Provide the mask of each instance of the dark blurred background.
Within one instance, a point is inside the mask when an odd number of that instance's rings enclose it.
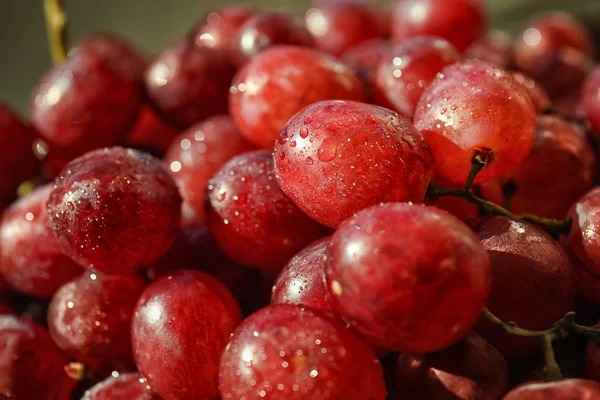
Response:
[[[311,0],[291,0],[287,1],[269,0],[239,1],[229,0],[63,0],[69,12],[69,37],[72,43],[85,34],[98,31],[113,31],[123,35],[151,54],[180,39],[193,23],[197,19],[209,10],[228,4],[249,4],[262,8],[291,10],[301,14],[309,5]],[[31,91],[40,77],[51,65],[47,49],[42,0],[0,0],[0,97],[26,115]],[[586,22],[600,39],[600,0],[486,0],[490,13],[490,25],[514,33],[526,19],[543,9],[567,10]],[[384,7],[391,1],[378,1]]]

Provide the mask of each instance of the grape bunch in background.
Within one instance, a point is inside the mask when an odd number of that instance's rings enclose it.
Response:
[[[67,9],[57,0],[45,0],[50,53],[55,64],[33,91],[28,122],[0,103],[0,340],[0,399],[31,400],[538,400],[595,400],[600,398],[600,200],[598,155],[600,134],[600,74],[592,38],[584,26],[568,14],[551,10],[530,19],[516,36],[488,29],[487,12],[480,0],[394,0],[387,10],[360,0],[316,0],[304,15],[229,5],[202,16],[182,40],[150,57],[116,34],[92,34],[69,47],[66,38]]]

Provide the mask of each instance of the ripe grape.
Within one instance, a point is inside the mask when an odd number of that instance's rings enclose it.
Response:
[[[384,56],[375,72],[375,97],[379,105],[391,108],[412,119],[417,104],[424,90],[433,80],[439,72],[447,66],[460,61],[460,56],[454,47],[445,40],[433,37],[415,37],[407,40],[396,46]]]
[[[159,396],[151,391],[149,386],[146,381],[138,373],[126,373],[110,377],[90,388],[84,395],[81,400],[162,400]]]
[[[255,9],[243,6],[239,6],[233,5],[224,7],[209,13],[204,17],[189,31],[188,35],[189,39],[199,46],[203,46],[211,48],[215,48],[223,51],[230,56],[234,56],[237,50],[237,40],[240,29],[245,22],[257,13]]]
[[[173,175],[179,187],[180,192],[183,198],[182,213],[182,225],[188,227],[205,223],[205,194],[207,183],[223,164],[236,155],[255,149],[254,145],[247,141],[239,132],[231,118],[225,115],[219,115],[200,122],[193,125],[177,137],[170,146],[165,157],[165,161]]]
[[[152,108],[148,105],[144,105],[141,110],[136,122],[125,138],[125,145],[128,147],[143,149],[147,149],[153,154],[160,156],[164,155],[171,143],[174,139],[178,132],[174,127],[162,120]]]
[[[292,46],[278,46],[267,50],[248,63],[237,75],[230,90],[230,112],[237,126],[247,138],[261,147],[272,149],[277,135],[291,117],[306,106],[321,100],[333,99],[364,100],[365,96],[362,85],[353,70],[329,55],[311,49]]]
[[[537,112],[540,113],[550,108],[552,104],[544,88],[537,82],[532,78],[521,72],[512,72],[513,78],[524,87],[530,98]]]
[[[65,374],[63,367],[69,363],[67,356],[59,350],[43,327],[35,323],[9,315],[0,315],[0,397],[9,399],[68,400],[76,382]]]
[[[508,73],[488,63],[478,60],[469,60],[446,67],[425,91],[416,108],[414,122],[418,130],[423,134],[434,156],[437,174],[446,179],[461,184],[465,183],[470,170],[474,156],[479,156],[486,161],[486,165],[476,177],[474,183],[481,183],[502,175],[518,165],[528,154],[533,144],[535,133],[535,109],[524,88]]]
[[[480,0],[447,0],[442,4],[436,0],[396,0],[392,13],[392,38],[398,42],[402,42],[409,38],[417,36],[437,36],[447,40],[461,52],[465,51],[469,46],[484,35],[487,19],[485,7]]]
[[[566,379],[554,382],[528,382],[517,387],[506,395],[502,400],[543,400],[547,399],[556,400],[590,400],[600,398],[600,383],[589,380],[579,379]]]
[[[468,48],[466,54],[467,58],[478,59],[486,61],[499,67],[505,69],[512,65],[512,41],[510,35],[504,31],[496,30],[491,30],[486,36],[475,42]]]
[[[236,43],[236,51],[234,59],[238,65],[242,65],[258,55],[260,53],[271,47],[278,45],[291,45],[307,47],[313,47],[314,41],[302,20],[296,16],[286,12],[263,12],[257,14],[250,18],[239,28]]]
[[[185,129],[194,123],[214,115],[225,113],[227,109],[228,88],[235,73],[235,68],[228,57],[220,50],[207,47],[200,47],[190,42],[184,42],[165,50],[157,56],[148,68],[145,75],[146,90],[151,101],[165,119],[177,127]]]
[[[384,400],[386,393],[382,370],[368,346],[336,319],[307,308],[287,304],[266,307],[246,319],[233,334],[222,357],[219,378],[219,386],[223,400],[245,399],[256,400],[267,398],[274,400],[315,400],[336,399],[359,400]]]
[[[490,344],[474,332],[470,332],[457,343],[446,349],[435,353],[419,355],[402,354],[398,360],[396,370],[398,392],[405,398],[416,400],[474,399],[481,400],[499,400],[507,390],[509,373],[506,363],[501,354]]]
[[[473,232],[455,217],[434,207],[404,203],[389,203],[361,211],[341,225],[332,237],[327,249],[326,280],[335,308],[348,323],[372,343],[390,349],[414,354],[438,351],[455,343],[471,329],[487,301],[491,286],[491,273],[488,255]]]
[[[135,306],[146,285],[141,279],[133,276],[109,276],[96,272],[87,272],[80,277],[60,288],[54,296],[48,308],[48,324],[50,333],[54,341],[63,351],[76,360],[82,362],[86,367],[99,373],[104,376],[114,370],[123,371],[135,370],[131,347],[131,320]]]
[[[415,129],[410,120],[384,108],[362,103],[341,101],[323,101],[306,107],[292,118],[280,133],[275,145],[274,156],[277,179],[282,189],[304,212],[324,225],[335,228],[344,220],[364,208],[386,201],[422,201],[433,172],[433,161],[430,152],[421,135]]]
[[[230,160],[217,172],[209,182],[207,194],[207,225],[222,251],[238,263],[263,269],[280,270],[291,257],[304,247],[327,233],[325,228],[305,215],[282,191],[276,181],[273,166],[273,157],[269,151],[261,150],[243,154]]]
[[[381,39],[371,39],[357,44],[348,48],[340,55],[340,59],[348,65],[356,70],[359,76],[363,78],[368,90],[373,90],[373,80],[376,69],[383,58],[393,47],[389,41]]]
[[[326,286],[324,272],[326,255],[325,251],[330,238],[326,237],[311,244],[302,250],[293,257],[282,270],[276,280],[272,290],[271,304],[290,304],[301,305],[325,312],[334,312],[332,305],[331,298]]]
[[[588,78],[583,89],[582,97],[583,109],[585,115],[591,126],[592,130],[596,132],[596,136],[600,134],[600,66],[594,70],[594,71]]]
[[[230,335],[242,319],[238,305],[229,291],[220,282],[208,275],[197,271],[183,271],[162,278],[147,287],[137,304],[132,323],[132,341],[135,360],[141,375],[145,378],[152,389],[166,400],[182,400],[219,399],[218,382],[219,361]]]
[[[94,268],[102,272],[127,274],[156,260],[166,252],[176,238],[180,218],[181,200],[175,182],[159,160],[139,151],[116,148],[108,148],[89,153],[70,162],[57,179],[48,200],[48,212],[51,226],[65,254],[87,268]]]
[[[368,3],[355,0],[319,1],[305,13],[306,26],[314,38],[316,47],[321,50],[337,56],[341,55],[347,49],[362,42],[375,38],[386,39],[388,25],[383,15],[376,7]]]
[[[61,248],[50,226],[46,205],[52,186],[50,184],[36,189],[30,194],[14,203],[3,214],[2,222],[0,226],[0,271],[11,287],[21,292],[40,298],[49,299],[61,286],[82,273],[84,269],[62,253]]]
[[[15,197],[17,188],[20,183],[33,177],[37,171],[38,167],[38,163],[32,150],[35,135],[34,130],[30,127],[7,105],[0,101],[0,148],[2,152],[0,156],[0,204],[11,200]]]
[[[579,260],[590,275],[600,274],[600,243],[597,239],[600,232],[600,188],[594,188],[585,194],[574,203],[568,213],[567,218],[572,219],[572,227],[570,232],[566,239],[563,235],[563,244],[567,249],[574,260]]]
[[[520,165],[498,178],[480,186],[482,197],[503,205],[505,188],[510,184],[513,188],[509,210],[515,213],[530,213],[543,217],[560,219],[565,217],[571,205],[592,186],[596,172],[596,162],[594,152],[583,129],[556,115],[537,116],[537,126],[534,145],[530,153]],[[552,202],[547,199],[552,196]]]
[[[513,321],[524,329],[543,330],[551,328],[553,324],[573,308],[575,302],[576,290],[573,278],[573,267],[567,255],[556,241],[539,228],[520,221],[516,221],[503,217],[493,217],[476,228],[482,244],[488,252],[491,262],[493,279],[492,290],[488,303],[489,310],[503,321]],[[476,328],[481,335],[495,337],[494,346],[506,357],[519,357],[540,349],[540,344],[538,338],[525,338],[507,334],[496,335],[499,328],[482,318]]]
[[[30,109],[33,124],[45,142],[56,152],[60,153],[68,161],[91,150],[119,144],[133,124],[137,117],[142,98],[142,75],[146,62],[140,54],[121,38],[109,35],[100,35],[91,37],[80,43],[65,62],[54,68],[43,77],[35,91]]]

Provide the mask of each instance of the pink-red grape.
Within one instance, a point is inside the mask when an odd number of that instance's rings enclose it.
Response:
[[[276,400],[316,400],[335,399],[358,400],[384,400],[386,393],[382,370],[369,347],[349,330],[337,319],[313,310],[294,305],[274,305],[262,309],[245,320],[232,335],[221,362],[219,381],[222,400],[258,400],[265,398]]]
[[[161,397],[151,391],[149,386],[146,381],[138,373],[121,374],[116,377],[112,376],[96,384],[85,393],[81,400],[162,400]]]
[[[173,141],[166,154],[165,160],[177,183],[183,199],[182,212],[182,225],[187,226],[199,225],[205,223],[205,192],[208,181],[222,165],[236,155],[255,149],[256,147],[245,139],[239,132],[231,118],[225,115],[219,115],[195,124],[182,133]]]
[[[582,96],[583,109],[585,116],[589,122],[593,131],[598,132],[596,135],[600,134],[600,66],[594,70],[594,71],[588,78],[584,86]]]
[[[241,313],[235,300],[225,286],[214,278],[198,271],[183,271],[162,278],[148,286],[137,304],[132,323],[132,341],[135,360],[141,375],[145,378],[152,389],[166,400],[195,400],[202,399],[213,400],[219,398],[218,382],[219,362],[230,335],[241,321]]]
[[[502,400],[590,400],[600,398],[600,383],[589,380],[579,379],[566,379],[554,382],[529,382],[521,385],[509,392]]]
[[[228,90],[235,72],[235,68],[228,57],[220,50],[207,47],[200,47],[190,42],[184,42],[165,50],[156,57],[148,68],[145,75],[146,90],[151,101],[165,119],[180,128],[186,128],[194,123],[214,115],[225,113],[227,109]]]
[[[491,273],[488,255],[473,232],[456,217],[434,207],[404,203],[389,203],[361,211],[341,225],[330,240],[327,251],[326,280],[335,308],[348,323],[372,343],[390,349],[414,354],[441,350],[455,343],[473,327],[487,301],[491,287]]]
[[[167,123],[148,105],[144,105],[141,110],[136,123],[126,136],[124,144],[128,147],[147,149],[154,153],[162,156],[173,141],[178,132],[174,127]]]
[[[248,63],[237,75],[230,90],[230,112],[237,126],[247,138],[261,147],[272,149],[277,135],[291,117],[303,108],[318,101],[331,99],[364,100],[365,96],[361,82],[355,74],[353,70],[329,55],[311,49],[294,46],[277,46],[267,50]]]
[[[508,73],[488,63],[478,60],[469,60],[446,67],[425,91],[417,106],[414,117],[414,122],[417,128],[424,136],[434,156],[437,174],[453,182],[464,184],[471,169],[471,162],[474,156],[478,155],[486,160],[486,165],[475,179],[475,183],[482,183],[507,172],[518,165],[528,154],[533,144],[535,133],[535,109],[525,89]]]
[[[391,31],[393,40],[401,42],[409,38],[417,36],[436,36],[446,39],[461,52],[465,51],[469,46],[484,35],[487,21],[486,10],[481,0],[446,0],[442,3],[437,0],[396,0],[392,13]]]
[[[364,79],[368,89],[373,91],[373,80],[376,69],[383,58],[392,49],[392,45],[389,41],[382,39],[371,39],[357,44],[347,49],[340,55],[340,59],[348,65],[356,70],[359,75]]]
[[[50,298],[61,286],[82,273],[84,269],[62,253],[61,248],[50,226],[46,205],[50,193],[53,187],[49,184],[35,190],[30,194],[14,203],[4,212],[0,226],[0,271],[11,287],[21,292],[40,298]]]
[[[375,97],[378,104],[391,108],[412,119],[417,104],[424,90],[433,80],[440,71],[446,67],[459,61],[460,56],[454,47],[443,39],[432,37],[416,37],[407,40],[391,49],[381,60],[375,72]]]
[[[572,219],[572,227],[568,236],[563,238],[563,243],[572,257],[582,263],[588,273],[600,275],[600,188],[594,188],[585,194],[574,203],[568,213],[567,218]]]
[[[223,252],[239,263],[263,269],[280,270],[294,254],[315,240],[327,234],[327,229],[304,214],[282,191],[276,181],[272,155],[269,151],[261,150],[243,154],[230,160],[217,172],[209,182],[207,194],[207,225]]]
[[[109,276],[96,272],[87,272],[80,277],[60,288],[52,299],[48,311],[48,324],[50,333],[55,343],[68,355],[104,376],[114,370],[121,371],[130,371],[135,369],[131,347],[131,321],[134,308],[146,285],[141,279],[133,276]]]
[[[167,251],[176,238],[180,220],[181,200],[175,182],[159,160],[139,151],[116,148],[108,148],[89,153],[70,162],[57,179],[48,200],[48,212],[51,225],[64,253],[85,267],[93,268],[106,273],[130,273],[156,260]]]
[[[334,228],[354,213],[381,202],[392,201],[422,201],[433,172],[433,162],[431,154],[421,135],[416,130],[410,120],[382,107],[355,102],[339,101],[324,101],[306,107],[292,118],[280,133],[275,145],[274,156],[277,179],[282,189],[304,212],[324,225]]]

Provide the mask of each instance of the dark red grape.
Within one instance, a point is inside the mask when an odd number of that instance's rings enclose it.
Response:
[[[554,382],[528,382],[517,387],[506,395],[502,400],[590,400],[600,398],[600,383],[589,380],[579,379],[567,379]]]
[[[508,385],[509,372],[505,361],[500,353],[490,344],[474,332],[470,332],[456,344],[440,352],[422,355],[402,354],[398,360],[396,370],[398,393],[405,398],[413,400],[499,400],[506,392]]]
[[[600,134],[600,66],[594,70],[594,71],[588,78],[584,86],[582,96],[583,109],[585,116],[589,122],[593,131],[595,131],[596,136]]]
[[[108,35],[91,36],[81,43],[65,62],[56,67],[44,76],[36,89],[31,106],[32,123],[43,138],[55,152],[62,154],[68,161],[91,150],[119,144],[135,121],[141,103],[142,93],[142,74],[146,61],[127,43],[120,38]]]
[[[12,310],[7,306],[1,303],[0,304],[0,315],[14,315],[14,311]]]
[[[15,197],[18,186],[23,182],[33,177],[37,171],[38,167],[38,163],[32,150],[35,135],[34,130],[30,127],[6,104],[0,102],[0,148],[2,152],[0,156],[0,202],[3,203],[11,200]]]
[[[141,375],[146,378],[151,388],[166,400],[182,400],[215,399],[219,398],[218,382],[219,361],[230,335],[241,320],[241,313],[235,300],[225,286],[209,275],[196,271],[183,271],[165,277],[153,283],[145,290],[136,307],[132,325],[132,340],[135,359]]]
[[[234,56],[237,51],[237,40],[240,29],[246,21],[257,13],[255,9],[243,6],[239,6],[234,5],[224,7],[209,13],[204,17],[190,30],[189,35],[191,41],[195,42],[196,45],[219,49],[223,51],[230,56]]]
[[[344,220],[364,208],[386,201],[422,201],[433,172],[433,164],[431,154],[421,135],[416,131],[410,120],[384,108],[356,102],[334,101],[324,101],[306,107],[292,118],[280,133],[275,145],[274,156],[277,179],[283,191],[308,215],[325,225],[335,228]]]
[[[392,45],[389,41],[382,39],[371,39],[357,44],[347,49],[340,55],[340,59],[348,65],[356,70],[360,76],[364,78],[369,88],[373,85],[373,76],[378,65],[385,55],[392,49]]]
[[[428,201],[427,204],[431,205],[444,210],[452,214],[462,220],[465,221],[477,218],[480,212],[478,206],[460,197],[448,196],[443,196],[433,201]],[[440,187],[448,189],[460,190],[464,188],[464,186],[446,180],[440,177],[434,176],[432,182]]]
[[[148,149],[157,154],[162,156],[167,150],[174,139],[178,132],[176,129],[161,119],[153,109],[147,105],[144,105],[141,110],[136,123],[126,136],[125,141],[125,146],[142,149]]]
[[[552,104],[544,88],[537,82],[532,78],[521,72],[512,72],[513,78],[523,86],[528,94],[537,112],[540,113],[550,108]]]
[[[114,370],[121,371],[135,370],[131,347],[131,320],[135,306],[146,285],[141,279],[131,276],[109,276],[96,272],[87,272],[79,278],[65,285],[57,291],[48,307],[48,324],[50,333],[55,343],[71,357],[104,376]]]
[[[225,113],[227,109],[228,90],[235,72],[235,68],[228,57],[220,50],[207,47],[200,47],[190,42],[185,42],[165,50],[157,56],[148,68],[145,75],[146,89],[150,99],[165,119],[180,128],[186,128],[194,123],[214,115]]]
[[[596,164],[594,152],[583,129],[557,116],[550,115],[546,116],[538,116],[535,140],[532,150],[519,166],[498,178],[484,184],[480,188],[482,197],[503,205],[506,188],[511,185],[510,205],[509,209],[516,213],[529,213],[548,218],[564,218],[571,205],[592,186],[596,172]]]
[[[324,271],[326,255],[325,251],[330,238],[328,237],[313,243],[302,250],[292,258],[279,274],[273,288],[271,300],[271,304],[292,304],[306,306],[316,310],[327,312],[334,312],[330,295],[326,287]]]
[[[595,304],[600,304],[600,277],[597,273],[592,272],[576,258],[572,251],[568,251],[573,263],[574,269],[573,268],[575,282],[576,282],[578,291],[585,298]]]
[[[595,188],[585,194],[574,203],[568,213],[567,217],[573,220],[571,231],[568,236],[563,238],[563,244],[567,249],[574,260],[578,260],[590,275],[596,275],[600,276],[600,243],[599,239],[600,231],[600,188]],[[600,296],[598,298],[600,302]]]
[[[221,361],[219,382],[222,400],[258,400],[265,398],[276,400],[315,400],[336,399],[359,400],[385,400],[386,393],[382,370],[368,346],[336,319],[307,308],[294,305],[274,305],[262,309],[245,320],[232,336]]]
[[[393,10],[392,19],[392,38],[398,42],[402,42],[409,38],[417,36],[436,36],[446,39],[461,52],[465,51],[470,45],[482,37],[485,33],[487,19],[485,7],[480,0],[446,0],[443,4],[436,0],[396,0]]]
[[[455,217],[434,207],[404,203],[390,203],[360,211],[341,225],[332,237],[327,249],[326,280],[335,308],[348,323],[372,343],[390,349],[414,354],[438,351],[455,343],[471,329],[487,301],[491,287],[491,273],[488,255],[473,232]]]
[[[412,119],[417,104],[424,90],[434,79],[439,72],[447,66],[460,61],[460,56],[454,47],[445,40],[433,37],[415,37],[407,40],[395,47],[384,56],[378,66],[375,73],[375,97],[378,104],[391,108]]]
[[[533,144],[535,133],[535,109],[525,89],[508,73],[488,63],[478,60],[469,60],[446,67],[425,91],[416,108],[414,119],[417,129],[421,131],[433,153],[437,174],[446,179],[460,184],[464,184],[471,169],[472,159],[477,155],[486,160],[486,165],[475,179],[475,183],[481,183],[508,172],[519,164],[528,154]]]
[[[223,252],[239,263],[263,269],[280,270],[291,257],[304,247],[327,233],[325,228],[305,215],[282,191],[276,181],[273,166],[273,157],[269,151],[261,150],[240,155],[227,162],[213,177],[209,182],[207,194],[207,221],[208,227]]]
[[[62,253],[61,248],[50,226],[46,205],[52,186],[50,184],[37,189],[27,196],[16,202],[4,212],[0,229],[0,271],[11,287],[21,292],[40,298],[50,298],[61,286],[82,273],[84,269]]]
[[[491,262],[493,279],[492,290],[488,304],[490,311],[504,321],[513,321],[523,328],[533,330],[542,330],[551,328],[553,324],[573,308],[575,302],[576,290],[573,278],[573,267],[568,257],[559,244],[541,229],[523,222],[511,220],[503,217],[494,217],[485,222],[476,229],[483,246],[488,252]],[[495,337],[494,345],[506,357],[519,357],[542,348],[537,338],[525,338],[507,334],[498,334],[498,327],[482,318],[476,328],[481,335]]]
[[[318,2],[306,12],[305,17],[306,26],[315,39],[316,48],[337,56],[341,55],[344,51],[356,44],[375,38],[386,39],[388,26],[383,15],[374,5],[357,0],[323,1]]]
[[[486,61],[499,67],[505,69],[512,65],[512,41],[510,35],[504,31],[496,30],[491,30],[486,36],[475,42],[467,49],[467,58],[472,58]]]
[[[156,260],[167,251],[176,238],[180,219],[181,199],[174,181],[159,160],[139,151],[111,148],[91,152],[70,162],[57,179],[48,200],[48,211],[51,226],[64,252],[85,267],[93,268],[106,273],[129,273]]]
[[[76,381],[68,377],[62,368],[70,362],[67,356],[58,349],[45,329],[33,322],[8,315],[0,315],[0,397],[9,399],[62,400],[68,400],[73,389],[76,385]]]
[[[259,13],[250,18],[239,28],[236,43],[237,52],[234,58],[237,64],[242,65],[250,60],[268,48],[278,45],[291,45],[307,47],[312,47],[314,43],[313,38],[300,18],[292,14],[285,12],[265,12]]]
[[[151,391],[149,386],[146,381],[138,373],[128,373],[110,377],[95,385],[87,391],[85,393],[81,400],[162,400],[162,398]]]
[[[208,181],[223,164],[236,155],[252,150],[257,148],[242,136],[229,116],[219,115],[193,125],[177,137],[170,146],[165,157],[165,162],[169,167],[178,185],[183,198],[182,213],[182,225],[187,226],[199,225],[205,223],[205,192]]]
[[[362,85],[354,71],[331,56],[311,49],[292,46],[278,46],[264,52],[246,65],[235,78],[230,93],[230,112],[241,132],[250,140],[262,147],[271,149],[279,132],[291,117],[306,106],[321,100],[342,99],[362,101],[366,98]]]

